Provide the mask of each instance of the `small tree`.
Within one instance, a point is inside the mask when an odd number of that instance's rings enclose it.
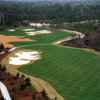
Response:
[[[24,79],[25,77],[24,73],[21,77],[22,78]]]
[[[43,89],[42,93],[41,91],[43,97],[46,97],[47,95],[45,90]]]
[[[8,71],[7,75],[9,76],[10,74]]]
[[[9,47],[7,47],[7,50],[9,50]]]
[[[25,80],[27,86],[31,86],[30,80],[31,79],[27,78]]]
[[[17,89],[16,88],[12,88],[11,91],[12,92],[16,93]]]
[[[27,78],[25,80],[26,83],[30,82],[30,80],[31,79]]]
[[[0,48],[0,49],[4,49],[4,47],[3,43],[1,43]]]
[[[2,70],[2,65],[0,63],[0,70]]]
[[[36,98],[35,94],[33,94],[32,99],[35,100]]]
[[[16,78],[19,78],[20,74],[18,72],[16,75]]]
[[[26,84],[22,84],[21,83],[20,88],[21,91],[25,89],[26,88]]]
[[[6,67],[5,65],[2,67],[2,71],[6,72],[4,71],[6,71]]]

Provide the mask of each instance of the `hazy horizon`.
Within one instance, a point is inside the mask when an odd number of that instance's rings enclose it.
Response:
[[[77,2],[79,1],[80,2],[87,2],[98,1],[100,0],[54,0],[56,1],[52,0],[0,0],[1,1],[7,1],[20,2],[35,2],[42,1],[46,1],[59,2],[75,2],[73,1]]]

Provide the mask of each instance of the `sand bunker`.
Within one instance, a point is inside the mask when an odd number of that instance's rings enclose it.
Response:
[[[51,31],[47,30],[42,30],[40,31],[31,32],[27,32],[26,31],[27,35],[33,35],[42,34],[46,34],[53,33]]]
[[[31,40],[27,38],[24,38],[24,36],[10,36],[0,35],[0,45],[2,42],[5,46],[6,47],[12,47],[14,46],[8,43],[11,42],[21,42],[24,41],[22,42],[30,41],[34,41],[36,40]],[[22,38],[24,39],[21,39]]]
[[[12,32],[16,30],[14,29],[9,29],[11,30],[7,30]]]
[[[22,31],[34,31],[36,29],[25,29]]]
[[[31,60],[35,61],[36,60],[40,59],[40,55],[39,52],[35,51],[29,52],[19,51],[21,52],[15,53],[15,56],[17,57],[10,57],[9,60],[10,58],[9,64],[16,65],[24,65],[30,63]]]

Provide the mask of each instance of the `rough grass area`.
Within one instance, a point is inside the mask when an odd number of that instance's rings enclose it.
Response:
[[[75,49],[64,47],[57,46],[52,44],[53,45],[46,45],[36,46],[24,47],[24,49],[26,49],[37,50],[42,51],[42,59],[30,65],[25,66],[18,69],[19,70],[30,75],[35,76],[44,80],[45,80],[53,86],[60,95],[64,97],[65,100],[100,100],[100,78],[99,80],[100,74],[100,55],[95,54],[93,53],[87,52],[83,50]],[[1,32],[0,34],[11,35],[24,35],[29,38],[32,39],[36,40],[38,41],[28,43],[26,42],[12,43],[16,46],[18,46],[42,43],[51,43],[57,40],[64,38],[68,36],[68,34],[67,32],[52,30],[52,34],[43,35],[31,36],[27,36],[24,32],[20,31],[26,28],[16,28],[16,31],[14,32],[9,32],[6,30]],[[37,30],[43,30],[39,28],[38,28],[34,28]]]

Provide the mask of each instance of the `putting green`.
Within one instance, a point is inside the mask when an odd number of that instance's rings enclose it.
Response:
[[[83,50],[75,49],[64,47],[62,47],[51,44],[52,45],[35,45],[37,46],[22,47],[25,49],[37,50],[42,51],[42,58],[44,59],[39,60],[34,63],[33,64],[21,67],[17,70],[19,70],[25,73],[42,79],[46,81],[55,88],[58,93],[66,100],[100,100],[100,78],[99,80],[100,72],[100,55],[95,54],[93,53],[87,52]],[[48,43],[52,43],[55,41],[59,40],[68,36],[68,33],[66,32],[54,30],[50,30],[53,32],[50,34],[43,35],[29,36],[22,31],[23,29],[27,29],[25,27],[23,28],[15,28],[16,31],[14,32],[8,32],[7,30],[0,32],[0,34],[9,35],[21,36],[21,35],[31,39],[38,40],[34,42],[15,42],[11,44],[14,44],[16,46],[31,45],[35,44]],[[44,30],[41,28],[35,28],[33,29],[40,30]]]

